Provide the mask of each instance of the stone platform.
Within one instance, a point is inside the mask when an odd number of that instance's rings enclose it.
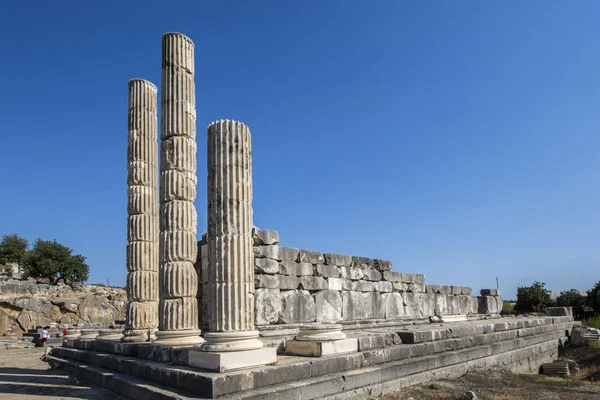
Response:
[[[88,341],[76,341],[73,348],[55,348],[50,357],[65,366],[70,373],[135,399],[177,399],[200,398],[247,399],[316,399],[367,398],[432,379],[459,377],[471,369],[485,369],[500,367],[516,371],[537,373],[540,365],[556,358],[559,345],[565,341],[573,325],[573,318],[569,316],[557,317],[513,318],[447,323],[435,323],[410,326],[373,328],[362,331],[355,330],[347,336],[357,338],[358,352],[350,354],[319,357],[301,357],[280,355],[276,365],[248,369],[227,373],[208,372],[188,365],[189,348],[177,349],[155,348],[153,354],[148,345],[116,344],[108,349],[116,352],[97,351]]]

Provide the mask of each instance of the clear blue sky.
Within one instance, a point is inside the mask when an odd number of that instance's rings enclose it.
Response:
[[[283,245],[392,260],[396,271],[425,273],[429,282],[494,288],[497,275],[505,298],[515,298],[516,287],[541,279],[553,290],[590,288],[600,277],[600,31],[598,2],[495,2],[315,1],[237,1],[215,2],[114,1],[4,2],[0,16],[0,113],[2,192],[0,199],[0,234],[15,232],[27,238],[55,239],[89,258],[92,282],[125,283],[126,209],[127,81],[137,76],[160,84],[161,34],[174,30],[190,36],[196,45],[196,70],[199,174],[198,196],[199,236],[206,230],[205,127],[214,119],[229,118],[248,122],[253,134],[254,222],[260,228],[280,230]]]

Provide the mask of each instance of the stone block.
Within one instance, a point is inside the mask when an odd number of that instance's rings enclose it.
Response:
[[[279,322],[291,324],[295,323],[314,322],[317,317],[316,306],[315,301],[307,290],[292,290],[281,293],[281,308],[279,318]]]
[[[546,307],[546,315],[554,317],[570,316],[573,315],[573,308],[571,307]]]
[[[433,315],[439,316],[448,315],[447,308],[447,299],[448,295],[442,294],[434,294],[434,313]]]
[[[450,286],[451,294],[454,295],[460,295],[461,293],[461,287],[459,286]]]
[[[493,296],[478,296],[478,314],[494,314],[499,313],[498,304],[497,299]]]
[[[371,268],[375,266],[375,260],[374,260],[370,258],[353,256],[352,259],[352,266],[354,266],[366,268]]]
[[[382,279],[382,273],[377,270],[371,267],[363,267],[363,279],[370,281],[381,281]]]
[[[321,277],[309,276],[300,276],[299,279],[300,287],[303,289],[312,291],[319,290],[327,290],[329,287],[329,285],[325,278]]]
[[[297,289],[299,285],[299,279],[297,276],[289,275],[291,276],[281,275],[277,275],[277,276],[279,280],[279,289],[284,290],[290,290]]]
[[[374,262],[375,268],[379,270],[380,272],[389,271],[392,269],[392,262],[387,260],[385,260],[375,259]]]
[[[386,332],[388,333],[369,334],[369,336],[359,336],[358,339],[359,351],[364,352],[370,350],[377,349],[381,349],[386,347],[395,346],[401,344],[401,340],[398,334],[394,332]]]
[[[266,258],[255,258],[255,271],[258,273],[275,274],[279,273],[279,263],[274,260]]]
[[[294,355],[303,356],[319,357],[340,354],[354,353],[358,351],[358,342],[356,338],[347,338],[341,340],[317,342],[293,340],[286,342],[286,353]]]
[[[453,295],[450,295],[446,297],[447,310],[446,311],[447,316],[448,315],[456,315],[460,314],[459,304],[457,296]]]
[[[279,246],[273,245],[269,245],[265,246],[254,246],[253,248],[254,258],[266,258],[279,261],[280,260],[279,255]]]
[[[342,279],[342,290],[347,291],[356,291],[356,288],[357,282],[349,279]]]
[[[385,304],[380,293],[376,292],[368,292],[364,293],[352,291],[344,291],[342,294],[342,303],[343,301],[342,316],[343,320],[381,319],[385,319]]]
[[[275,245],[280,242],[280,237],[278,232],[274,230],[261,230],[255,227],[254,226],[252,234],[253,234],[254,245]]]
[[[330,253],[326,253],[324,254],[325,264],[330,265],[334,265],[342,267],[350,267],[352,264],[352,256]]]
[[[299,251],[298,249],[286,247],[279,246],[279,257],[281,261],[295,261],[298,259]]]
[[[319,264],[323,264],[325,261],[324,257],[322,253],[316,251],[304,250],[299,250],[298,260],[297,261],[301,263]]]
[[[425,276],[422,274],[405,273],[401,273],[401,281],[407,283],[425,284]]]
[[[318,292],[314,295],[315,299],[317,314],[317,322],[336,322],[342,320],[342,297],[340,292],[332,290],[325,290]]]
[[[464,295],[470,296],[472,293],[472,288],[468,287],[462,287],[461,294]]]
[[[255,289],[255,321],[256,325],[265,325],[278,322],[282,302],[281,297],[281,292],[277,289]]]
[[[446,285],[440,285],[439,288],[439,293],[442,294],[450,295],[451,293],[451,287]]]
[[[298,275],[296,276],[305,275],[313,275],[313,268],[312,264],[301,263],[297,263],[294,261],[282,261],[279,263],[280,267],[279,273],[283,275]]]
[[[425,292],[428,293],[436,294],[440,293],[440,285],[428,284],[426,285],[425,286]]]
[[[364,281],[360,280],[360,281],[355,282],[354,288],[353,290],[360,292],[371,292],[375,290],[373,283],[368,281]]]
[[[481,296],[499,296],[500,294],[498,289],[481,289],[480,292]]]
[[[404,303],[402,295],[399,293],[389,293],[381,295],[385,303],[385,319],[394,319],[405,316]]]
[[[355,280],[362,279],[364,275],[363,269],[359,267],[340,267],[340,275],[342,278]]]
[[[478,298],[474,296],[469,296],[469,310],[468,314],[478,314],[478,306],[479,308]]]
[[[425,293],[415,293],[409,292],[407,293],[403,293],[404,302],[406,315],[416,317],[434,315],[434,295]]]
[[[264,347],[256,350],[225,352],[206,352],[195,349],[189,350],[188,357],[188,365],[191,366],[218,372],[222,373],[224,372],[265,365],[275,364],[277,360],[276,348]]]
[[[374,287],[375,291],[382,292],[392,292],[393,290],[393,286],[391,282],[383,281],[379,281],[377,282],[373,282]]]
[[[327,278],[328,284],[328,289],[331,290],[341,291],[343,287],[343,284],[345,280],[341,278]]]
[[[255,274],[255,287],[260,288],[279,289],[280,285],[279,277],[275,275]]]
[[[387,281],[394,282],[403,282],[403,273],[397,272],[388,271],[384,271],[383,274],[383,279]]]
[[[392,282],[393,288],[394,291],[403,292],[407,292],[409,287],[407,283],[399,282]]]
[[[318,276],[326,277],[337,278],[340,276],[340,271],[339,267],[331,265],[318,264],[315,268],[315,275]]]
[[[417,292],[421,293],[425,292],[425,285],[420,283],[408,283],[407,286],[407,291],[412,292]]]
[[[470,296],[463,295],[454,296],[457,298],[458,305],[458,310],[457,310],[459,315],[465,315],[469,314],[470,306]]]

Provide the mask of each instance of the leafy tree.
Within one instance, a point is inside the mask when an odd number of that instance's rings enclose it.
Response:
[[[22,266],[24,263],[27,252],[27,248],[29,247],[29,242],[24,238],[20,237],[16,234],[9,234],[7,235],[3,235],[2,240],[0,243],[0,264],[4,265],[8,263],[16,263]]]
[[[593,309],[596,314],[600,314],[600,281],[598,281],[591,290],[587,291],[587,297],[586,302],[589,307],[593,308]]]
[[[578,320],[582,319],[584,315],[584,308],[586,300],[586,296],[581,295],[578,290],[574,289],[569,289],[571,290],[561,292],[556,301],[556,305],[562,307],[572,307],[574,316]]]
[[[554,303],[550,296],[550,291],[545,288],[545,283],[542,283],[535,281],[531,287],[518,287],[517,292],[517,301],[514,308],[516,312],[544,312],[546,307],[554,306]]]
[[[86,258],[80,254],[73,255],[71,249],[55,241],[44,241],[38,238],[32,250],[28,256],[24,268],[24,275],[39,278],[45,278],[49,279],[51,284],[56,284],[61,279],[68,283],[82,282],[88,279],[89,271],[89,267],[86,263]]]

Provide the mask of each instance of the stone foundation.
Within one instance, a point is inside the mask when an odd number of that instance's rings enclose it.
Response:
[[[193,367],[194,361],[189,357],[190,352],[198,352],[198,348],[161,348],[147,344],[112,342],[113,350],[123,351],[112,353],[98,350],[92,341],[75,340],[70,348],[56,348],[50,357],[66,366],[71,373],[135,399],[159,398],[164,399],[178,399],[191,397],[234,399],[326,399],[369,398],[432,379],[456,378],[472,369],[506,368],[514,371],[537,373],[538,366],[557,357],[559,345],[565,341],[573,325],[572,317],[508,318],[439,324],[428,324],[353,331],[347,335],[358,342],[358,352],[319,358],[286,356],[280,357],[276,365],[252,368],[226,373],[213,373]],[[168,361],[159,356],[170,353]]]

